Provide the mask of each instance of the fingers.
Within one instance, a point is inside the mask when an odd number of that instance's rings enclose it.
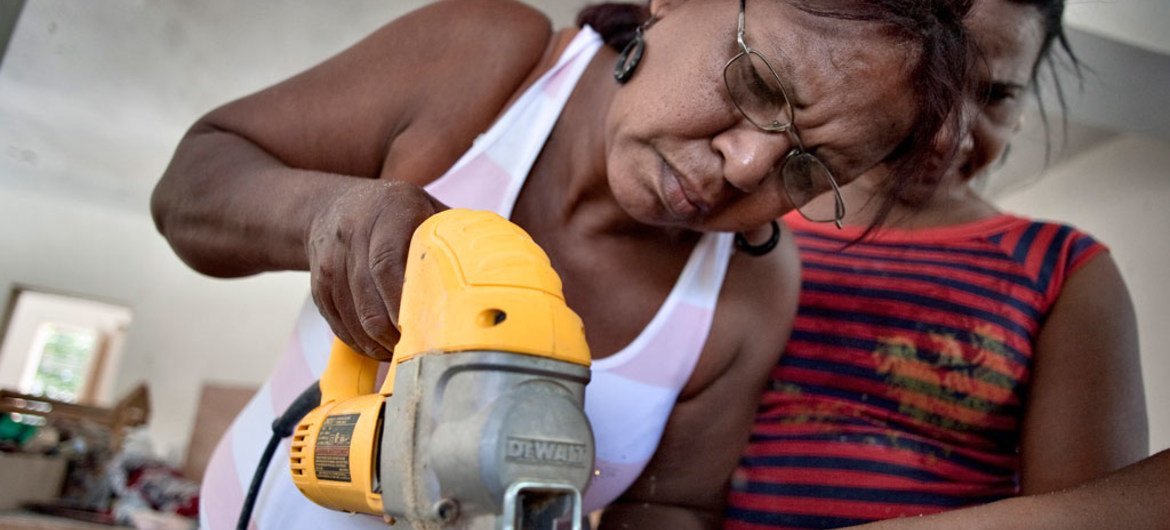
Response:
[[[368,232],[368,226],[363,227],[355,217],[338,208],[328,213],[314,227],[309,247],[311,290],[314,302],[336,336],[356,350],[376,359],[389,361],[392,351],[373,337],[387,335],[386,330],[390,328],[388,316],[378,314],[384,307],[368,274],[361,274],[366,267],[354,265],[365,261],[364,255],[368,245],[368,237],[358,237]],[[361,212],[353,203],[339,201],[342,206]],[[370,292],[375,299],[370,301]],[[385,322],[379,329],[379,322]]]
[[[362,344],[365,351],[374,358],[387,361],[392,358],[393,348],[399,337],[398,331],[393,324],[385,302],[377,287],[377,276],[373,275],[369,256],[370,252],[372,228],[377,225],[376,219],[369,232],[356,237],[352,241],[347,254],[348,289],[344,289],[352,299],[352,310],[356,321],[356,325],[364,338],[357,340],[363,343],[365,338],[369,338],[369,344]],[[389,277],[400,279],[391,283],[400,284],[402,275]]]
[[[323,316],[339,339],[359,351],[379,360],[389,360],[400,335],[396,326],[410,238],[415,228],[436,211],[445,208],[419,188],[407,185],[381,182],[341,196],[314,222],[308,247],[313,298]]]
[[[339,271],[343,272],[344,268],[339,269],[336,249],[344,238],[343,234],[334,232],[328,234],[314,233],[309,246],[311,294],[319,311],[337,337],[352,347],[356,347],[356,343],[352,334],[341,317],[335,298],[333,286],[338,282]]]
[[[389,189],[396,194],[398,204],[411,204],[413,206],[380,215],[375,234],[407,234],[407,239],[399,240],[388,237],[372,237],[369,247],[369,268],[375,280],[374,284],[381,298],[385,303],[385,309],[395,329],[398,329],[400,305],[408,255],[410,238],[419,225],[432,215],[449,208],[420,190],[399,185],[392,185]]]
[[[370,281],[374,289],[373,295],[379,300],[384,301],[380,311],[387,316],[388,322],[397,330],[400,305],[404,280],[409,245],[405,244],[394,244],[385,240],[374,240],[368,250],[367,260],[370,277],[378,280]],[[388,281],[395,278],[398,281]]]
[[[376,337],[388,337],[389,317],[385,315],[384,306],[369,274],[366,257],[368,252],[368,226],[357,225],[356,230],[341,230],[322,263],[320,274],[322,281],[320,297],[327,300],[322,308],[324,314],[326,306],[331,309],[330,325],[341,339],[352,347],[375,359],[388,360],[392,357],[392,350],[381,343]],[[352,227],[353,221],[346,220],[343,226]]]

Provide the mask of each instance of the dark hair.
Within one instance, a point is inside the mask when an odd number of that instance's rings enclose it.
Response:
[[[1046,131],[1050,128],[1049,117],[1044,103],[1039,81],[1042,71],[1047,72],[1051,78],[1058,105],[1062,115],[1063,131],[1067,137],[1067,102],[1059,74],[1060,67],[1068,67],[1073,71],[1077,80],[1081,80],[1083,75],[1081,62],[1072,50],[1063,26],[1064,0],[1010,0],[1011,2],[1035,8],[1040,16],[1044,34],[1038,56],[1031,73],[1030,84],[1037,101],[1041,119]],[[1051,153],[1051,145],[1046,141],[1046,163]],[[1054,51],[1062,52],[1064,60],[1058,58]]]
[[[818,16],[848,20],[874,21],[888,25],[899,38],[919,45],[919,60],[912,73],[912,84],[918,107],[917,123],[889,157],[893,164],[893,171],[899,178],[886,179],[885,198],[872,228],[882,222],[912,182],[927,177],[937,163],[936,135],[946,127],[959,127],[962,114],[956,110],[967,93],[971,52],[963,19],[970,9],[972,0],[855,0],[851,1],[791,0],[799,9]],[[579,13],[577,20],[579,26],[589,25],[600,34],[610,47],[620,50],[632,39],[636,28],[651,16],[644,4],[604,3],[587,7]],[[958,142],[954,140],[947,150],[949,159],[957,152]]]
[[[602,37],[606,44],[615,50],[620,52],[634,37],[636,28],[650,18],[648,5],[644,4],[620,3],[604,3],[587,6],[577,14],[576,24],[579,27],[590,26]]]
[[[1059,50],[1067,57],[1068,63],[1079,76],[1081,72],[1080,62],[1072,50],[1062,23],[1065,4],[1065,0],[1008,0],[1013,3],[1030,6],[1036,9],[1041,18],[1042,28],[1044,32],[1043,38],[1037,59],[1032,71],[1031,82],[1036,87],[1042,66],[1046,66],[1055,78],[1056,70],[1060,65],[1053,53],[1053,44],[1059,46]],[[1058,85],[1060,80],[1055,79]]]
[[[919,45],[919,59],[912,73],[911,81],[917,102],[917,122],[888,159],[892,162],[891,173],[897,177],[883,179],[881,194],[883,199],[871,224],[857,239],[863,239],[883,223],[893,209],[909,191],[918,189],[911,184],[925,181],[937,186],[939,181],[932,179],[939,163],[949,165],[959,149],[959,135],[947,135],[948,145],[938,145],[941,131],[947,129],[958,130],[962,126],[963,115],[959,108],[970,89],[973,48],[963,21],[972,6],[973,0],[872,0],[840,3],[853,5],[850,11],[862,15],[860,19],[883,22],[891,26],[902,38]],[[838,2],[824,2],[834,6]]]

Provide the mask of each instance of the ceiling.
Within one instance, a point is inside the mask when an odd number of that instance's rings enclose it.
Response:
[[[1170,4],[1167,0],[1073,0],[1066,3],[1065,22],[1067,26],[1159,53],[1170,54]]]
[[[74,0],[4,1],[0,15],[24,4],[0,64],[0,187],[60,195],[146,214],[149,193],[187,125],[216,105],[271,84],[328,57],[397,15],[427,3],[422,0],[347,0],[343,2],[294,2],[286,0],[107,0],[83,3]],[[1049,166],[1122,132],[1137,132],[1170,141],[1170,7],[1167,0],[1130,0],[1069,5],[1072,44],[1092,72],[1085,77],[1084,92],[1076,92],[1076,80],[1064,80],[1070,90],[1067,149],[1048,158]],[[1044,165],[1048,136],[1036,118],[1013,146],[1014,156],[993,188],[1006,190],[1035,175]],[[529,0],[545,6],[558,24],[566,24],[584,1]],[[1060,117],[1056,119],[1056,145],[1060,146]]]

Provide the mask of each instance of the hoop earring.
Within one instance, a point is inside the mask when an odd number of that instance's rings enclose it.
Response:
[[[776,220],[772,220],[770,224],[771,228],[771,235],[767,241],[758,245],[752,245],[740,231],[736,233],[734,239],[734,244],[737,249],[751,256],[756,257],[763,256],[771,252],[777,245],[780,240],[781,233],[779,225]]]
[[[641,60],[643,55],[645,46],[644,35],[644,31],[654,24],[658,19],[652,17],[639,26],[636,30],[634,38],[625,46],[619,54],[618,58],[614,71],[614,78],[619,84],[623,84],[630,79]]]

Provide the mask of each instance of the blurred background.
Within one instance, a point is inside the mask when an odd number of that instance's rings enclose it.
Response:
[[[109,441],[156,457],[197,480],[210,447],[235,410],[268,375],[308,292],[307,273],[273,273],[235,281],[203,277],[182,265],[155,230],[148,211],[149,194],[186,127],[211,108],[292,75],[336,53],[394,17],[427,3],[420,0],[317,2],[269,0],[104,0],[100,2],[0,0],[0,309],[0,387],[19,395],[44,394],[59,404],[77,403],[80,417],[102,418],[115,430],[142,423],[132,436]],[[1034,103],[1003,167],[984,186],[993,199],[1009,211],[1073,223],[1109,245],[1131,289],[1138,314],[1153,452],[1170,446],[1170,329],[1163,325],[1170,314],[1170,98],[1170,1],[1072,2],[1065,17],[1073,47],[1086,66],[1083,82],[1065,75],[1068,114],[1062,116],[1051,89],[1045,92],[1050,127],[1046,129]],[[561,26],[571,23],[583,0],[530,0]]]

